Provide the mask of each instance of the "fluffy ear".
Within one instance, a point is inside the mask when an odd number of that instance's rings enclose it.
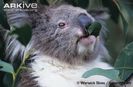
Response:
[[[88,10],[88,13],[92,15],[95,19],[100,20],[106,20],[110,18],[110,15],[108,13],[108,9],[103,8],[101,9],[92,9]]]
[[[11,11],[6,11],[6,13],[9,25],[11,26],[15,26],[19,28],[20,27],[26,24],[30,24],[30,20],[28,14],[22,10],[21,11],[17,11],[14,9],[9,10]]]
[[[21,9],[11,8],[6,10],[5,8],[5,14],[6,12],[7,19],[9,26],[14,26],[19,28],[25,25],[26,24],[32,25],[31,24],[31,19],[30,21],[29,16],[27,12],[28,11],[24,11],[26,10],[22,8]],[[21,0],[13,0],[7,4],[16,3],[20,3],[23,1]]]
[[[43,12],[44,12],[46,6],[44,5],[39,4],[41,3],[37,3],[37,8],[32,9],[34,8],[23,8],[15,9],[17,8],[12,8],[8,10],[5,10],[7,17],[8,24],[11,26],[15,26],[15,27],[19,28],[25,25],[26,24],[31,25],[29,26],[34,26],[35,22],[36,24],[36,19],[39,18],[40,14]],[[14,0],[11,2],[16,3],[22,3],[20,2],[24,3],[26,3],[29,4],[26,2],[21,2],[24,0]]]

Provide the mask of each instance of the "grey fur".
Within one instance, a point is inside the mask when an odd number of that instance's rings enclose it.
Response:
[[[81,27],[78,22],[77,18],[81,13],[85,13],[86,11],[83,9],[76,7],[76,8],[72,6],[68,5],[63,5],[58,7],[49,7],[41,6],[39,7],[37,12],[24,12],[23,10],[18,12],[10,11],[12,12],[5,12],[7,13],[8,21],[10,25],[11,26],[15,26],[20,27],[27,23],[31,25],[33,29],[33,35],[31,41],[27,47],[27,49],[33,48],[42,52],[47,55],[49,55],[58,58],[63,61],[68,61],[66,62],[73,63],[77,61],[73,61],[79,59],[77,58],[88,59],[93,59],[92,57],[95,55],[94,59],[99,53],[97,53],[101,47],[102,48],[104,48],[104,43],[102,39],[104,38],[106,32],[105,29],[104,22],[100,22],[103,24],[103,28],[101,31],[100,35],[101,41],[100,48],[99,47],[99,46],[96,47],[96,51],[95,52],[91,54],[87,53],[88,54],[78,55],[77,52],[77,41],[79,38],[80,37],[76,36],[76,28],[81,28]],[[17,55],[19,51],[21,51],[20,54],[22,55],[24,51],[25,48],[17,41],[11,37],[9,37],[6,42],[7,42],[7,49],[6,47],[7,53],[7,57],[9,57],[10,55],[12,62],[13,60],[13,56],[15,59],[15,55]],[[63,29],[61,29],[58,27],[58,23],[56,23],[60,20],[64,20],[68,22],[69,24],[69,29],[66,30],[68,31],[63,32]],[[32,43],[31,47],[30,44],[30,43]],[[16,46],[16,45],[18,45],[17,49]],[[13,51],[14,49],[15,51],[15,52]],[[99,21],[101,20],[96,20]],[[6,37],[7,39],[7,36]]]
[[[6,36],[7,43],[6,45],[7,57],[10,57],[11,61],[13,61],[15,60],[15,56],[20,55],[21,55],[21,59],[23,57],[23,53],[33,49],[35,49],[35,52],[39,51],[40,53],[36,55],[38,55],[41,53],[45,55],[51,56],[51,57],[59,59],[61,61],[66,62],[71,64],[75,64],[79,61],[81,60],[84,62],[88,62],[95,59],[99,54],[106,58],[109,57],[108,53],[105,47],[104,48],[104,43],[102,39],[103,38],[102,36],[105,30],[104,31],[105,26],[101,31],[100,38],[102,41],[95,46],[95,50],[93,53],[89,53],[89,50],[87,53],[79,54],[78,55],[77,48],[77,42],[79,39],[79,37],[75,34],[77,28],[81,28],[81,27],[78,22],[77,17],[82,13],[87,14],[85,10],[77,7],[75,7],[68,5],[62,5],[58,7],[46,7],[42,6],[38,8],[38,12],[26,12],[28,13],[21,11],[20,13],[18,12],[7,12],[8,20],[8,21],[10,25],[21,26],[19,27],[23,26],[23,24],[28,22],[31,26],[32,26],[33,30],[32,38],[29,44],[25,47],[16,40],[13,38],[9,36]],[[59,20],[63,20],[67,21],[68,25],[69,28],[66,30],[65,31],[58,26],[58,22]],[[29,86],[17,86],[20,87],[27,87]],[[25,76],[25,74],[22,74],[22,77],[24,79],[23,76]],[[19,84],[23,85],[23,81]],[[32,55],[35,54],[34,52],[30,54]],[[90,17],[94,18],[91,16],[90,16]],[[22,20],[22,25],[21,23]],[[16,47],[17,45],[17,49]]]
[[[95,52],[91,54],[89,53],[81,55],[78,55],[77,52],[77,40],[80,38],[76,36],[76,29],[74,28],[82,28],[79,25],[77,18],[81,13],[85,13],[85,10],[82,9],[77,7],[77,8],[71,6],[65,5],[62,6],[58,7],[57,9],[55,8],[51,8],[46,11],[42,13],[41,13],[39,22],[36,28],[34,29],[33,30],[33,36],[32,40],[34,43],[33,42],[33,47],[35,47],[35,49],[39,50],[45,54],[48,55],[58,58],[63,61],[71,63],[75,63],[78,59],[89,59],[90,61],[90,58],[93,59],[93,57],[92,55],[98,55],[97,50],[99,50],[99,46],[97,47]],[[64,32],[63,33],[63,29],[58,28],[58,21],[60,20],[64,20],[68,22],[69,29],[68,29]],[[100,46],[102,47],[102,43]],[[94,57],[95,59],[96,57],[96,56]]]

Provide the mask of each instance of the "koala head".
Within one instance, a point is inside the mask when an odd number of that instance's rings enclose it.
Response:
[[[88,24],[89,25],[95,21],[95,18],[90,15],[92,14],[87,13],[87,11],[83,9],[78,7],[74,7],[69,5],[60,5],[62,6],[55,7],[51,7],[46,10],[41,12],[37,21],[35,29],[33,29],[33,37],[32,39],[33,43],[33,47],[35,48],[44,54],[47,55],[54,57],[66,62],[73,63],[73,62],[78,60],[83,61],[85,61],[93,58],[94,55],[96,55],[96,51],[100,48],[98,46],[99,40],[98,38],[88,33],[85,28]]]

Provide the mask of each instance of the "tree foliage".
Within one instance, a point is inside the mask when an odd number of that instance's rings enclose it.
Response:
[[[108,49],[111,56],[113,57],[112,64],[115,68],[115,69],[106,70],[97,68],[91,70],[84,73],[82,77],[86,78],[93,75],[102,75],[107,77],[113,80],[122,81],[124,81],[128,79],[133,73],[133,62],[132,64],[133,58],[133,13],[133,9],[132,11],[133,5],[132,7],[133,2],[130,0],[33,0],[26,0],[29,1],[26,3],[35,2],[40,3],[46,5],[54,5],[58,4],[67,3],[87,9],[87,10],[102,9],[108,8],[110,11],[110,18],[111,19],[107,20],[107,26],[109,33],[108,33],[106,45]],[[6,30],[6,29],[10,31],[10,35],[14,35],[18,38],[16,39],[25,46],[28,44],[32,35],[32,30],[30,26],[29,25],[25,25],[20,28],[18,28],[14,26],[10,26],[7,22],[7,18],[4,11],[3,6],[5,2],[9,1],[11,0],[0,0],[0,26],[1,24],[3,28],[0,27],[0,58],[3,59],[4,59],[5,55],[4,44],[5,44],[2,38],[3,32],[7,31]],[[15,86],[15,81],[17,77],[17,75],[21,69],[25,68],[24,65],[25,61],[28,57],[28,54],[25,54],[25,55],[22,62],[17,70],[14,70],[13,65],[2,60],[0,60],[0,78],[2,78],[4,79],[0,79],[0,86],[4,87],[3,84],[4,83],[6,84],[5,87]],[[4,81],[8,79],[12,80],[10,82],[12,83],[6,83],[8,82]],[[91,33],[94,27],[95,29],[95,26],[91,26],[93,27],[90,30]],[[4,72],[4,77],[3,77],[3,73],[1,72]]]

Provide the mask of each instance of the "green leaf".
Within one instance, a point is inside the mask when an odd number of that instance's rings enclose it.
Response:
[[[104,76],[113,80],[120,81],[121,81],[119,77],[119,71],[114,69],[103,69],[99,68],[95,68],[86,72],[82,75],[83,78],[87,78],[94,75],[100,75]]]
[[[18,28],[14,26],[13,28],[12,26],[12,29],[10,33],[10,35],[14,35],[18,38],[16,39],[19,40],[22,44],[26,46],[29,42],[31,38],[32,34],[32,31],[31,26],[27,25],[25,25],[20,28]]]
[[[89,34],[93,35],[98,36],[102,26],[101,25],[100,23],[96,22],[92,23],[89,27],[88,25],[87,29],[89,33]]]
[[[114,66],[115,66],[116,69],[120,70],[120,77],[122,80],[126,80],[133,72],[133,42],[129,44],[128,44],[121,52],[116,61]]]
[[[12,74],[14,73],[14,70],[12,65],[1,60],[0,61],[0,71],[6,72]]]
[[[126,37],[127,33],[128,29],[127,30],[128,26],[128,19],[127,18],[128,14],[127,9],[126,9],[124,4],[120,2],[122,1],[120,0],[113,0],[114,2],[117,6],[119,10],[121,19],[122,20],[123,28],[125,35]]]
[[[133,25],[132,27],[133,23],[133,19],[132,21],[133,17],[133,12],[132,8],[133,4],[132,6],[133,2],[129,0],[113,0],[119,9],[120,15],[120,19],[121,17],[120,21],[120,25],[122,28],[124,32],[125,46],[128,42],[129,44],[132,40],[133,42]]]

